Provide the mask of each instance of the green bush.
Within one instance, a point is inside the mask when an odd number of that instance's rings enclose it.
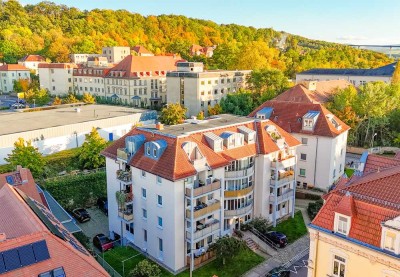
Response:
[[[0,174],[11,172],[16,170],[16,168],[10,164],[3,164],[5,165],[0,165]]]
[[[106,172],[97,172],[92,174],[67,176],[57,178],[45,181],[43,185],[44,189],[48,190],[52,195],[65,209],[70,210],[80,207],[89,207],[94,205],[99,197],[103,197],[107,195]]]
[[[44,171],[44,177],[48,178],[51,177],[58,176],[58,172],[66,171],[68,172],[74,170],[79,169],[78,158],[78,154],[79,148],[73,148],[75,149],[64,150],[44,157],[46,164]]]
[[[73,234],[76,239],[87,249],[90,249],[90,241],[89,237],[88,237],[82,232],[77,232]]]
[[[321,199],[319,199],[315,202],[310,202],[307,208],[307,212],[311,220],[313,220],[323,205],[323,200]]]

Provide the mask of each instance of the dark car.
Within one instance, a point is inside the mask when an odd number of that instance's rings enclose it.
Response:
[[[106,251],[113,248],[114,247],[114,243],[106,236],[103,234],[97,234],[93,239],[93,245],[102,252]]]
[[[75,209],[72,211],[72,215],[81,223],[85,222],[90,220],[91,218],[89,214],[86,209],[81,208],[77,208],[79,209]]]
[[[282,233],[274,231],[269,231],[271,232],[266,233],[266,237],[272,241],[275,245],[281,248],[286,246],[288,242],[287,241],[287,236]]]
[[[283,267],[277,267],[273,269],[265,276],[268,277],[290,277],[290,271]]]
[[[21,103],[13,103],[15,104],[11,104],[10,107],[12,109],[22,109],[26,108],[26,105]]]
[[[98,198],[97,203],[98,208],[103,211],[107,216],[108,214],[108,205],[107,198],[105,197],[100,197],[102,198]]]

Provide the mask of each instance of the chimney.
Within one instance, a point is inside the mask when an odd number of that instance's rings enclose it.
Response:
[[[28,169],[24,168],[21,168],[19,171],[21,178],[22,184],[24,184],[28,182]]]
[[[163,130],[164,129],[164,125],[162,123],[158,122],[157,124],[156,122],[156,129],[159,130]]]
[[[317,83],[317,81],[309,81],[307,85],[308,90],[312,91],[316,91]]]
[[[17,165],[16,171],[19,172],[21,172],[19,171],[23,168],[22,167],[21,165]]]
[[[6,240],[6,234],[4,233],[0,233],[0,242],[2,242]]]

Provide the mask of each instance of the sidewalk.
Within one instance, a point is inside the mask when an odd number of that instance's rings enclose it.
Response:
[[[297,256],[301,252],[309,247],[309,235],[307,234],[293,243],[289,245],[282,249],[279,249],[277,254],[272,257],[256,267],[255,267],[243,275],[243,277],[265,277],[266,274],[274,268],[288,262]]]

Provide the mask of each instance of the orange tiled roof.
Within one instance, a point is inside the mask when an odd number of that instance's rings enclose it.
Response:
[[[118,77],[125,78],[140,77],[163,76],[169,71],[174,71],[177,69],[176,66],[178,59],[172,56],[137,56],[129,55],[109,71],[106,77]],[[116,71],[117,76],[112,75]],[[119,74],[122,73],[122,76]]]
[[[369,154],[367,158],[366,163],[364,167],[364,174],[380,171],[389,168],[396,166],[400,166],[400,160],[395,158],[386,157],[381,155]]]
[[[395,159],[399,159],[400,161],[400,151],[396,152],[396,153],[394,157]]]
[[[49,259],[39,262],[4,273],[0,276],[8,277],[21,276],[37,276],[41,273],[63,266],[66,276],[81,276],[83,271],[86,276],[94,277],[99,276],[110,276],[88,253],[83,253],[74,248],[69,242],[53,234],[44,224],[27,204],[22,197],[23,192],[18,192],[17,189],[9,185],[3,185],[0,189],[0,233],[5,232],[6,240],[0,243],[0,252],[39,241],[45,240],[50,255]],[[71,235],[64,228],[60,222],[53,218],[51,221],[64,233]],[[44,206],[41,208],[50,213]]]
[[[38,66],[38,68],[58,68],[69,69],[78,68],[78,65],[77,65],[73,63],[40,63]]]
[[[316,103],[303,103],[284,101],[270,100],[265,102],[251,113],[250,116],[254,117],[258,111],[266,107],[270,107],[274,109],[270,119],[282,128],[289,133],[302,133],[312,135],[316,135],[328,137],[335,137],[350,129],[351,128],[326,109],[322,104]],[[320,114],[318,118],[313,131],[306,131],[302,129],[302,122],[301,118],[309,111],[318,111]],[[340,130],[336,129],[332,122],[327,117],[328,115],[332,115],[336,122],[342,127]]]
[[[28,55],[24,57],[17,62],[46,62],[46,60],[43,56],[39,55]]]
[[[208,129],[190,134],[182,137],[174,137],[142,128],[136,128],[104,150],[101,154],[112,159],[117,159],[117,148],[125,148],[125,137],[139,134],[143,134],[147,141],[153,141],[161,139],[165,140],[168,146],[162,156],[157,160],[149,158],[144,155],[144,146],[142,146],[130,161],[131,166],[138,168],[172,181],[189,177],[196,174],[196,170],[188,158],[182,147],[183,143],[189,141],[195,142],[206,159],[209,166],[214,169],[228,165],[230,161],[257,155],[258,153],[263,154],[268,154],[279,150],[272,138],[265,132],[260,133],[259,130],[265,130],[266,122],[256,121],[250,123],[243,123],[228,127],[223,127],[212,130],[213,133],[218,136],[227,131],[238,132],[238,127],[244,126],[252,130],[258,131],[258,135],[257,143],[248,145],[245,141],[243,146],[232,149],[227,149],[223,146],[223,151],[219,152],[214,152],[208,144],[204,134],[211,131]],[[296,139],[286,132],[279,128],[279,130],[290,148],[301,144]],[[270,121],[267,123],[277,125]]]
[[[0,71],[29,71],[29,69],[21,65],[17,64],[4,64],[0,66]]]
[[[334,224],[334,213],[337,212],[352,216],[349,237],[380,248],[381,238],[381,223],[400,215],[400,192],[399,188],[400,178],[400,165],[377,173],[371,173],[355,179],[354,181],[350,180],[348,184],[340,189],[336,189],[330,192],[325,198],[325,203],[311,224],[333,232]]]
[[[137,45],[133,47],[132,50],[139,54],[154,54],[148,50],[144,47],[140,45]]]

